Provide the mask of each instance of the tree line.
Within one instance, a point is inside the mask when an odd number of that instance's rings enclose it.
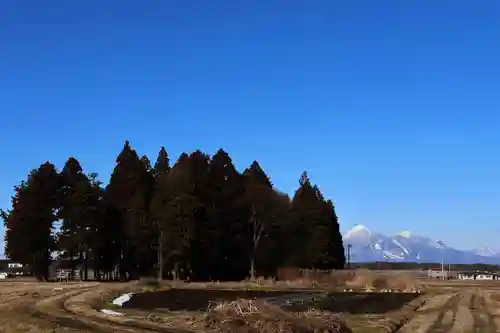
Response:
[[[441,269],[441,262],[434,262],[382,262],[376,261],[378,262],[354,263],[350,263],[350,268],[355,269],[361,268],[373,270],[420,270],[437,269]],[[500,266],[496,265],[476,263],[474,264],[444,264],[444,270],[457,271],[484,271],[495,272],[500,271]]]
[[[140,157],[127,141],[116,159],[116,164],[107,185],[98,180],[97,173],[85,173],[77,159],[71,156],[60,171],[50,162],[46,162],[30,172],[27,178],[14,188],[10,210],[0,212],[5,224],[5,253],[10,259],[28,264],[39,279],[48,279],[50,264],[54,255],[72,260],[92,269],[99,276],[114,270],[121,279],[134,279],[141,276],[178,277],[183,274],[194,280],[239,280],[257,275],[272,276],[279,267],[293,267],[327,269],[342,269],[345,264],[345,255],[337,217],[333,202],[324,198],[318,187],[312,183],[305,172],[301,175],[298,188],[292,198],[276,189],[256,160],[241,173],[235,168],[229,155],[221,148],[212,157],[198,150],[190,154],[182,153],[172,167],[165,147],[161,148],[153,166],[145,155]]]

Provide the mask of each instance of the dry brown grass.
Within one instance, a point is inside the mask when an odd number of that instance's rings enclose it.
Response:
[[[404,273],[398,273],[393,276],[393,277],[386,279],[387,284],[387,288],[391,289],[404,290],[416,289],[417,288],[417,284],[415,280],[410,274]]]
[[[366,269],[359,269],[354,272],[354,276],[352,279],[345,282],[346,287],[351,288],[373,288],[374,286],[374,282],[376,281],[376,277],[375,276],[370,270]]]
[[[275,333],[279,332],[286,333],[315,333],[352,332],[339,318],[333,318],[327,314],[313,311],[302,313],[291,314],[284,311],[279,307],[265,302],[266,301],[240,299],[236,301],[214,304],[209,308],[204,318],[204,327],[222,333]]]
[[[288,285],[300,285],[305,287],[330,288],[369,289],[373,289],[378,290],[382,289],[405,290],[416,289],[417,285],[416,281],[410,273],[404,272],[385,272],[384,274],[371,270],[366,269],[346,270],[333,270],[329,271],[315,270],[305,270],[290,268],[280,269],[278,274],[279,280]]]
[[[491,292],[489,296],[492,301],[496,302],[500,302],[500,292]]]

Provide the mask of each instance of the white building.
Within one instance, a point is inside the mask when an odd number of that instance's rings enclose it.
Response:
[[[475,272],[462,272],[457,274],[457,278],[461,280],[496,280],[500,278],[497,274],[489,272],[481,272],[477,271]]]
[[[22,268],[23,266],[23,264],[19,263],[8,263],[8,268]]]

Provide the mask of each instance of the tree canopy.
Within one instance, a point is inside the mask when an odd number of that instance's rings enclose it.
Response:
[[[99,275],[114,271],[120,279],[131,279],[141,276],[176,277],[200,280],[238,280],[259,275],[273,276],[280,267],[291,266],[303,268],[342,269],[346,263],[337,214],[332,200],[325,199],[318,186],[312,183],[306,172],[301,175],[297,190],[292,198],[276,189],[268,175],[256,160],[240,174],[227,152],[220,148],[212,157],[198,150],[190,154],[182,153],[172,166],[165,146],[161,148],[153,166],[145,155],[141,157],[127,140],[116,159],[114,169],[106,186],[99,181],[96,173],[86,173],[76,157],[69,157],[59,172],[51,162],[45,162],[31,172],[15,189],[8,211],[0,211],[6,230],[5,253],[9,258],[29,265],[39,279],[48,279],[48,267],[54,255],[73,260],[93,269]]]

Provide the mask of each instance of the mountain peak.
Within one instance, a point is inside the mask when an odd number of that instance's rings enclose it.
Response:
[[[351,243],[361,244],[368,245],[372,236],[372,234],[370,230],[363,225],[359,224],[349,230],[343,235],[343,239]]]
[[[397,234],[398,235],[405,238],[410,238],[412,237],[412,233],[409,231],[402,231]]]
[[[350,254],[353,262],[388,261],[439,262],[443,260],[448,263],[466,264],[471,263],[500,264],[500,254],[496,250],[486,247],[474,250],[460,250],[449,247],[442,241],[416,235],[408,231],[403,231],[392,236],[388,236],[375,232],[370,231],[366,226],[360,224],[353,227],[343,235],[344,245],[349,245],[351,250]]]
[[[348,237],[353,235],[356,234],[367,234],[371,235],[371,231],[365,226],[361,224],[358,224],[353,227],[345,233],[344,237]]]

